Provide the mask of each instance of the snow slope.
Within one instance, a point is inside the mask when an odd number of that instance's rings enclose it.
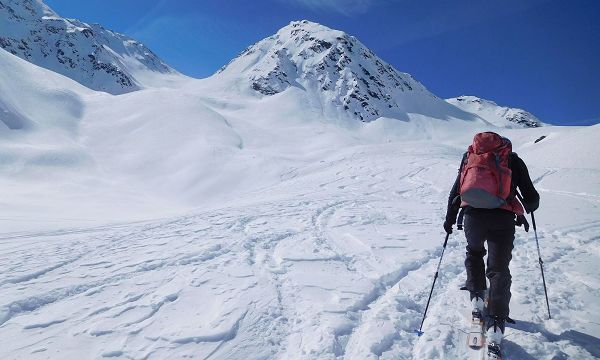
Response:
[[[257,97],[251,88],[232,90],[217,76],[204,80],[181,81],[175,88],[160,87],[114,96],[89,90],[69,79],[31,64],[0,49],[2,67],[10,70],[0,76],[3,127],[5,155],[2,165],[6,171],[0,174],[0,182],[13,189],[4,201],[8,205],[0,214],[21,221],[10,223],[10,230],[34,227],[46,227],[45,219],[57,220],[47,214],[62,212],[62,219],[81,219],[88,222],[134,220],[200,205],[207,206],[252,190],[277,183],[293,165],[287,163],[313,161],[341,145],[377,143],[388,137],[444,137],[445,128],[482,126],[483,122],[465,121],[439,109],[435,117],[414,113],[404,114],[405,124],[388,118],[366,127],[350,117],[328,117],[330,105],[321,104],[315,94],[296,87],[271,96]],[[42,222],[28,221],[34,213]],[[82,197],[101,201],[79,201]],[[37,200],[23,202],[24,198]],[[236,78],[229,72],[230,80]]]
[[[446,99],[447,102],[465,111],[472,113],[497,126],[509,128],[530,127],[539,127],[543,125],[534,115],[522,109],[505,107],[498,106],[495,102],[472,96],[459,96],[461,97]]]
[[[85,156],[74,142],[84,111],[86,97],[92,96],[93,92],[65,77],[30,64],[0,49],[0,84],[0,136],[3,156],[0,165],[4,172],[18,172],[29,164],[50,165],[64,161],[64,163],[84,161]],[[59,147],[71,149],[70,153],[62,152],[67,156],[61,157]],[[52,148],[57,148],[56,156],[51,156]]]
[[[151,50],[137,41],[126,36],[107,29],[97,24],[87,24],[78,20],[62,18],[40,0],[1,0],[0,5],[0,47],[30,62],[69,77],[89,88],[119,94],[158,84],[167,85],[169,81],[175,81],[184,77],[160,60]]]
[[[102,107],[107,107],[115,97],[105,93],[93,91],[66,77],[36,66],[0,49],[0,113],[0,185],[4,190],[0,215],[3,230],[42,228],[59,224],[80,223],[143,218],[150,213],[166,213],[163,207],[171,204],[163,201],[159,203],[137,190],[137,184],[128,184],[117,177],[107,177],[102,166],[85,144],[86,136],[96,136],[85,132],[87,121],[105,121],[101,119],[90,119],[86,114],[90,109],[91,104],[104,101]],[[118,133],[111,133],[112,138],[119,137]],[[127,111],[114,120],[119,121]]]

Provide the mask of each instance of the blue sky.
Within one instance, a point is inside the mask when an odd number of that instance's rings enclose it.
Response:
[[[249,45],[272,34],[293,20],[307,19],[354,35],[381,57],[399,70],[410,73],[436,95],[444,98],[462,95],[473,95],[492,100],[501,105],[524,108],[544,121],[555,124],[592,124],[600,121],[600,0],[505,0],[501,1],[435,0],[219,0],[114,0],[92,1],[70,0],[45,0],[47,4],[62,16],[98,23],[142,41],[168,63],[181,72],[194,77],[208,77]]]

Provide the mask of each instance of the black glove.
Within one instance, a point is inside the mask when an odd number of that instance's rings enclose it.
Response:
[[[528,232],[530,227],[528,222],[527,221],[525,216],[523,215],[517,215],[515,223],[516,226],[524,226],[525,231]]]
[[[448,234],[452,234],[452,226],[456,223],[456,219],[460,209],[460,205],[461,199],[459,195],[454,197],[454,198],[450,205],[449,205],[447,210],[446,219],[443,225],[444,229]]]
[[[452,234],[453,231],[452,228],[454,224],[454,223],[448,220],[447,220],[443,222],[443,227],[447,234]]]
[[[527,202],[523,201],[523,206],[525,210],[528,214],[538,209],[539,205],[539,200],[537,201],[531,202]]]

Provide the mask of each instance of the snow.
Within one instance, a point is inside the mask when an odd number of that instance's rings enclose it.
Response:
[[[271,96],[256,95],[244,73],[221,73],[207,79],[180,81],[117,96],[90,90],[73,81],[0,50],[0,94],[0,186],[4,189],[0,211],[0,357],[10,359],[184,359],[392,359],[469,358],[465,345],[469,297],[458,289],[464,282],[464,234],[455,231],[448,244],[421,338],[416,336],[441,251],[446,200],[463,152],[476,132],[494,130],[509,138],[527,165],[542,198],[540,210],[535,213],[553,320],[548,321],[533,234],[518,228],[511,266],[513,277],[511,315],[518,323],[506,329],[506,356],[511,359],[600,358],[598,242],[600,227],[599,165],[595,149],[600,127],[500,128],[459,112],[445,103],[425,114],[410,110],[364,123],[350,117],[334,116],[313,92],[293,85]],[[422,101],[443,101],[423,92]]]
[[[223,358],[429,358],[443,356],[460,358],[463,353],[462,329],[468,304],[467,295],[457,290],[464,280],[462,234],[451,236],[422,338],[411,333],[418,326],[440,252],[443,205],[459,154],[454,147],[442,146],[427,141],[409,142],[400,141],[389,144],[345,147],[315,163],[300,168],[279,184],[251,193],[213,210],[198,210],[172,218],[135,223],[2,235],[3,292],[2,339],[21,333],[20,340],[5,343],[3,357],[16,352],[30,358],[122,355],[134,358],[183,358],[187,356]],[[581,359],[597,357],[597,293],[598,289],[596,235],[599,228],[597,207],[579,202],[584,211],[571,209],[577,221],[568,220],[555,224],[546,219],[564,197],[553,198],[543,195],[543,205],[537,217],[554,320],[547,320],[532,234],[518,233],[512,269],[514,275],[512,313],[518,325],[507,330],[507,354],[527,354],[533,358],[550,358],[563,355]],[[543,170],[532,167],[533,175]]]
[[[467,112],[476,114],[486,121],[496,126],[509,128],[532,127],[538,127],[543,126],[542,122],[532,114],[522,109],[498,106],[495,102],[483,99],[473,96],[462,96],[454,98],[446,99],[447,102]]]

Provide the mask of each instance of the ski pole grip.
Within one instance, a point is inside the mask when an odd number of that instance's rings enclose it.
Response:
[[[443,246],[445,248],[447,244],[449,237],[449,235],[451,234],[447,233],[446,234],[445,240]]]
[[[536,224],[534,215],[534,211],[531,212],[532,223],[534,231],[538,229],[536,229]]]

